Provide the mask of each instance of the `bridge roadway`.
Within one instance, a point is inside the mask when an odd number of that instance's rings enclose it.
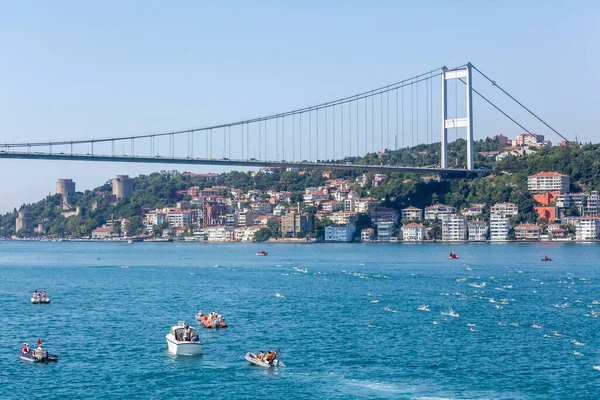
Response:
[[[436,174],[446,178],[461,178],[481,171],[451,168],[446,169],[430,167],[412,167],[393,165],[363,165],[347,163],[343,164],[320,162],[263,161],[254,159],[243,160],[229,159],[179,157],[110,155],[57,153],[23,152],[8,152],[0,150],[0,159],[52,160],[73,161],[118,162],[164,164],[199,165],[234,166],[251,167],[297,168],[302,169],[347,170],[378,173],[395,172],[403,173]]]

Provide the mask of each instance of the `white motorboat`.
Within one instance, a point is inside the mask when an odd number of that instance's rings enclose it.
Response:
[[[175,355],[195,355],[203,353],[203,346],[199,339],[198,333],[195,328],[186,325],[185,321],[179,321],[178,325],[172,327],[170,332],[166,336],[169,352]]]
[[[245,354],[245,359],[249,362],[255,365],[265,368],[281,367],[285,367],[285,364],[282,362],[277,358],[278,356],[273,361],[272,363],[258,359],[256,354],[249,352]]]

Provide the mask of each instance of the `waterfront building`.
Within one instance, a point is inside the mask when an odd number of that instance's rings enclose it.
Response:
[[[512,203],[504,202],[506,203],[497,203],[493,206],[491,207],[490,212],[491,214],[508,215],[518,215],[518,207],[516,204]]]
[[[425,228],[423,224],[419,223],[408,223],[401,227],[402,236],[402,240],[406,242],[420,242],[424,240],[425,236]]]
[[[132,183],[133,185],[133,180],[127,175],[118,175],[112,179],[112,193],[116,196],[117,200],[126,199],[132,196],[133,190]]]
[[[259,230],[264,228],[264,226],[246,226],[240,227],[234,230],[234,241],[251,242],[254,240],[254,236]]]
[[[99,227],[91,231],[91,239],[98,240],[103,240],[107,238],[111,238],[114,234],[114,230],[112,228],[108,227]]]
[[[541,172],[539,173],[528,177],[528,191],[533,194],[541,194],[545,192],[568,193],[570,186],[570,180],[569,176],[555,172]]]
[[[390,242],[394,236],[395,229],[394,228],[394,223],[389,221],[383,221],[377,223],[376,228],[377,226],[377,240],[380,242]]]
[[[442,241],[465,241],[467,237],[467,221],[466,217],[462,216],[454,215],[445,215],[441,217],[442,225]]]
[[[574,219],[576,231],[576,240],[581,241],[586,241],[595,240],[599,239],[600,235],[600,218],[596,217],[580,217]]]
[[[204,230],[206,236],[206,240],[212,242],[225,242],[233,240],[233,229],[225,226],[214,226]]]
[[[327,242],[349,242],[353,241],[356,228],[353,224],[349,224],[345,225],[330,225],[325,228],[325,235],[324,240]]]
[[[525,224],[518,225],[514,228],[515,234],[515,239],[525,241],[540,241],[540,229],[538,225],[529,223]]]
[[[282,236],[295,236],[301,232],[308,233],[312,233],[314,230],[314,216],[307,213],[299,213],[292,211],[288,212],[281,217],[281,232]]]
[[[508,236],[511,228],[510,222],[510,218],[502,214],[491,214],[490,219],[490,241],[504,241],[508,240]]]
[[[486,221],[480,220],[468,221],[468,241],[486,241],[488,234],[488,226]]]
[[[361,241],[364,242],[369,242],[373,241],[374,237],[374,229],[372,228],[366,228],[361,231]]]
[[[422,219],[422,216],[423,212],[421,209],[411,206],[408,207],[403,209],[402,208],[401,213],[402,219],[414,220],[418,220]]]
[[[548,230],[548,235],[550,240],[567,240],[568,238],[569,231],[566,229],[561,228],[557,228],[552,230]]]
[[[452,215],[456,214],[456,209],[457,208],[438,203],[431,206],[425,208],[424,219],[430,221],[435,221],[442,218],[444,216]]]
[[[378,207],[371,212],[371,220],[373,225],[376,225],[381,222],[390,222],[394,224],[398,222],[399,215],[397,211],[395,210],[383,207]]]

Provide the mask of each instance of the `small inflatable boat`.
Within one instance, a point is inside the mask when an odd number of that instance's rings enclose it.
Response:
[[[284,363],[280,361],[280,360],[276,358],[271,365],[269,362],[263,361],[258,359],[255,354],[249,352],[245,354],[245,359],[249,362],[257,366],[263,367],[264,368],[281,367],[285,367]]]
[[[48,298],[36,297],[32,297],[31,299],[31,303],[34,304],[48,304],[50,303],[50,299]]]
[[[48,353],[46,350],[32,350],[26,353],[24,352],[20,352],[19,358],[24,361],[32,362],[36,363],[37,362],[44,362],[57,361],[59,356]]]

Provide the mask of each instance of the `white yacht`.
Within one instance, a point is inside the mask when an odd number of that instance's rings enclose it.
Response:
[[[190,326],[186,325],[185,321],[179,321],[177,325],[172,327],[170,331],[166,336],[169,352],[175,355],[195,355],[203,353],[203,346],[199,339],[196,329]]]

